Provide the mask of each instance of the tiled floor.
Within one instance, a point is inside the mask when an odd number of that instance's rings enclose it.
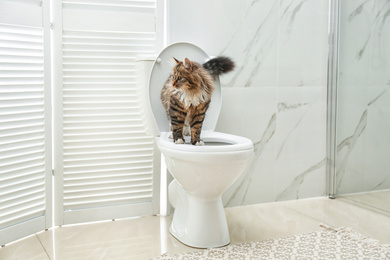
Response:
[[[170,217],[147,216],[133,219],[97,223],[56,228],[45,232],[41,232],[0,249],[0,260],[29,259],[64,259],[68,260],[79,259],[148,259],[166,252],[176,253],[195,250],[180,243],[168,233],[168,228],[171,221]],[[367,236],[377,239],[383,243],[390,244],[390,214],[383,211],[369,209],[347,198],[342,197],[337,199],[319,198],[303,200],[273,203],[231,208],[226,209],[227,216],[232,244],[250,241],[263,240],[320,230],[320,223],[335,227],[347,226]]]

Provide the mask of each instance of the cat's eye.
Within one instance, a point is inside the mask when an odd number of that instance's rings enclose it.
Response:
[[[181,80],[183,78],[180,76],[179,75],[178,80]]]

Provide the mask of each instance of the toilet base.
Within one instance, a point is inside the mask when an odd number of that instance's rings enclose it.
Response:
[[[226,217],[221,197],[206,200],[194,197],[186,193],[184,189],[174,180],[170,185],[169,190],[170,194],[170,198],[174,199],[173,205],[175,208],[172,223],[169,230],[172,235],[181,242],[186,245],[197,248],[209,248],[226,246],[230,243],[230,239]],[[171,196],[173,192],[175,196]]]
[[[180,242],[185,245],[189,247],[201,249],[215,248],[222,247],[226,246],[230,244],[230,238],[229,240],[226,244],[224,243],[216,243],[216,245],[214,246],[207,246],[203,244],[204,245],[195,245],[191,242],[193,241],[186,241],[186,238],[179,238],[172,229],[172,224],[171,227],[169,229],[169,233],[174,237]]]

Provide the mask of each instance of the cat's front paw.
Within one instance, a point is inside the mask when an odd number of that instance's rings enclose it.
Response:
[[[201,140],[197,142],[196,141],[195,146],[203,146],[204,144],[205,143]]]
[[[173,139],[173,135],[172,131],[170,131],[168,137],[169,139]]]
[[[177,144],[184,144],[184,139],[178,138],[180,139],[175,140],[174,143]]]

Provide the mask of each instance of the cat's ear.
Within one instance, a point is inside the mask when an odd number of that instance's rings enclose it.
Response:
[[[174,56],[173,58],[176,63],[176,64],[180,63],[179,59],[178,61]]]
[[[191,69],[192,64],[190,60],[187,58],[185,58],[184,61],[184,65],[186,69]]]

